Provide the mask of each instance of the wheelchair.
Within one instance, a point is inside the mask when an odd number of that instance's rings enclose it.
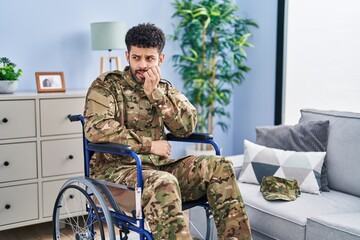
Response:
[[[69,115],[68,117],[71,122],[80,121],[82,125],[83,133],[84,169],[85,177],[74,177],[67,180],[61,188],[55,201],[52,220],[53,222],[52,230],[53,234],[53,239],[74,239],[78,240],[99,239],[105,239],[114,240],[119,238],[116,238],[115,229],[119,231],[120,240],[124,240],[128,239],[130,232],[136,232],[140,239],[153,239],[151,232],[147,228],[141,205],[141,198],[143,186],[142,165],[139,156],[126,145],[110,143],[94,143],[90,142],[85,138],[84,127],[84,117],[81,115]],[[90,160],[92,155],[97,152],[125,156],[130,156],[135,160],[137,168],[137,184],[135,187],[113,183],[91,178],[89,173],[90,167]],[[199,133],[195,133],[187,138],[178,138],[168,132],[167,137],[167,141],[189,142],[211,144],[215,151],[216,155],[220,155],[220,150],[218,146],[211,135]],[[212,215],[205,195],[203,198],[193,201],[183,202],[182,209],[185,210],[198,206],[204,208],[206,215],[206,234],[205,239],[209,239],[211,230],[211,221]]]

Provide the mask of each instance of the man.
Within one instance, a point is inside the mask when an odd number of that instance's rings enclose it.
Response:
[[[124,71],[114,71],[102,74],[93,82],[88,92],[84,114],[86,122],[85,127],[86,137],[93,142],[112,142],[126,144],[139,154],[143,165],[144,188],[142,198],[144,213],[155,239],[191,239],[181,208],[182,201],[196,200],[206,195],[213,213],[218,232],[219,239],[251,239],[249,223],[241,196],[235,180],[233,168],[230,162],[219,156],[190,156],[175,160],[169,158],[171,153],[171,146],[166,140],[165,128],[178,137],[187,137],[193,132],[197,122],[197,115],[196,110],[182,93],[178,91],[168,82],[161,79],[160,66],[163,62],[165,57],[162,52],[165,44],[165,34],[153,24],[141,24],[132,28],[127,32],[125,40],[127,47],[126,58],[129,65]],[[119,157],[108,155],[97,155],[96,159],[92,159],[91,166],[91,173],[92,177],[123,184],[136,185],[136,168],[132,159],[124,158],[118,162]]]

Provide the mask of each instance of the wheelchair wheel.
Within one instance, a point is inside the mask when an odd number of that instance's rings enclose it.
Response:
[[[115,240],[115,233],[112,218],[105,202],[96,188],[91,182],[84,178],[71,178],[63,186],[60,191],[55,202],[53,214],[53,239],[62,240],[66,239],[87,240],[106,239]]]

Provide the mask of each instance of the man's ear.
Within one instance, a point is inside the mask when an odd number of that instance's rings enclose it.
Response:
[[[130,63],[129,58],[129,52],[127,51],[125,51],[125,56],[128,63]]]
[[[165,55],[164,54],[160,54],[159,59],[159,66],[162,64],[165,58]]]

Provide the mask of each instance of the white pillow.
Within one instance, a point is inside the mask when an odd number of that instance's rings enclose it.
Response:
[[[316,194],[320,194],[320,177],[322,165],[323,165],[326,152],[302,152],[288,151],[267,147],[253,143],[247,140],[244,140],[244,165],[239,180],[242,182],[252,183],[260,185],[263,176],[275,176],[285,178],[290,180],[295,179],[298,181],[301,191]]]

